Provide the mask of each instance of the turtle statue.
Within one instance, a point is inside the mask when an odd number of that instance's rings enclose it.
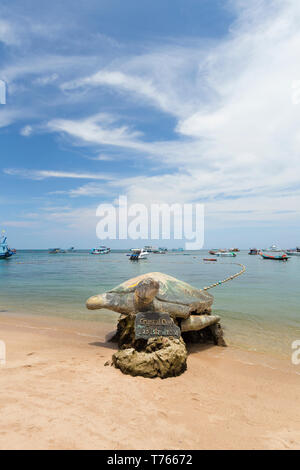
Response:
[[[115,337],[118,341],[120,350],[113,355],[113,364],[123,372],[133,375],[142,375],[146,377],[159,377],[163,378],[178,375],[186,369],[187,352],[184,341],[200,342],[213,341],[216,345],[224,346],[223,333],[220,324],[220,317],[210,314],[213,301],[213,296],[204,290],[200,290],[169,275],[156,272],[141,275],[135,278],[128,280],[106,293],[90,297],[85,304],[89,310],[108,309],[121,314]],[[180,327],[181,335],[180,339],[172,337],[141,339],[136,339],[135,323],[137,314],[141,312],[154,313],[168,313],[173,322]]]
[[[141,275],[135,278],[128,280],[111,290],[103,294],[91,297],[87,301],[86,305],[88,309],[108,309],[126,315],[135,312],[150,310],[169,313],[170,317],[186,319],[193,313],[199,314],[210,313],[213,300],[213,296],[171,276],[158,272],[154,272]]]

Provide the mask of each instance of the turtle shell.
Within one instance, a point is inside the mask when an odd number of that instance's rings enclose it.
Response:
[[[212,304],[213,300],[213,296],[190,285],[169,275],[158,272],[154,272],[150,273],[144,274],[126,281],[108,292],[113,293],[122,293],[127,294],[131,292],[134,292],[138,284],[145,279],[151,278],[158,282],[159,282],[159,290],[156,296],[157,299],[166,302],[174,303],[182,305],[189,305],[203,302]]]

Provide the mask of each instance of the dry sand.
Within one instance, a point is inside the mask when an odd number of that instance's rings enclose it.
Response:
[[[111,327],[95,322],[79,322],[48,318],[0,314],[0,339],[6,341],[7,361],[0,371],[0,449],[234,449],[300,449],[300,367],[292,366],[289,362],[231,348],[205,347],[193,346],[190,350],[187,372],[179,377],[165,380],[157,379],[132,378],[109,366],[104,365],[110,358],[116,346],[104,339]]]

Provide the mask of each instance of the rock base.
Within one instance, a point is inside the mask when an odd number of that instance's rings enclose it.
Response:
[[[182,338],[177,339],[162,337],[152,338],[148,340],[144,351],[138,351],[133,347],[120,350],[113,355],[113,362],[114,366],[120,369],[123,373],[135,376],[141,376],[149,378],[153,378],[157,377],[164,378],[177,376],[181,374],[186,370],[187,352],[185,344]]]
[[[226,346],[223,336],[223,331],[220,324],[211,325],[199,331],[182,332],[182,337],[178,339],[170,337],[159,337],[147,339],[135,339],[135,314],[120,316],[115,336],[110,340],[118,342],[119,350],[112,356],[113,365],[124,373],[134,376],[141,376],[149,378],[159,377],[164,378],[177,376],[183,373],[187,367],[187,352],[185,343],[212,343],[221,346]]]
[[[221,347],[225,347],[227,346],[223,336],[223,330],[220,324],[218,322],[217,324],[209,326],[199,331],[194,331],[182,332],[182,337],[186,343],[210,344],[214,344]]]

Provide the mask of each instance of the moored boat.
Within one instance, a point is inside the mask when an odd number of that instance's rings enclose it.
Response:
[[[4,235],[3,234],[0,238],[0,259],[5,259],[9,258],[15,254],[15,250],[10,249],[7,243],[7,237]]]
[[[290,256],[300,256],[300,247],[298,247],[295,249],[286,250],[287,255]]]
[[[158,246],[145,245],[147,246],[144,246],[143,250],[146,252],[150,253],[154,253],[158,251],[160,249],[156,247]]]
[[[155,254],[166,254],[168,250],[168,249],[164,247],[160,247],[156,250],[152,252]]]
[[[259,250],[255,248],[252,248],[250,249],[248,254],[251,255],[257,255],[259,254]]]
[[[141,259],[146,259],[149,253],[143,249],[131,249],[130,260],[133,261],[137,261]]]
[[[265,250],[262,251],[271,252],[276,252],[280,253],[278,252],[282,253],[283,250],[275,244],[274,243],[271,247]]]
[[[282,252],[277,252],[272,254],[269,252],[260,252],[261,257],[264,259],[277,260],[286,261],[290,258],[289,257],[286,253]]]
[[[93,248],[90,252],[90,254],[95,255],[102,255],[110,253],[111,249],[105,246],[101,246],[98,248]]]
[[[220,251],[215,253],[215,256],[226,257],[235,257],[237,256],[235,252],[228,252],[224,251]]]

